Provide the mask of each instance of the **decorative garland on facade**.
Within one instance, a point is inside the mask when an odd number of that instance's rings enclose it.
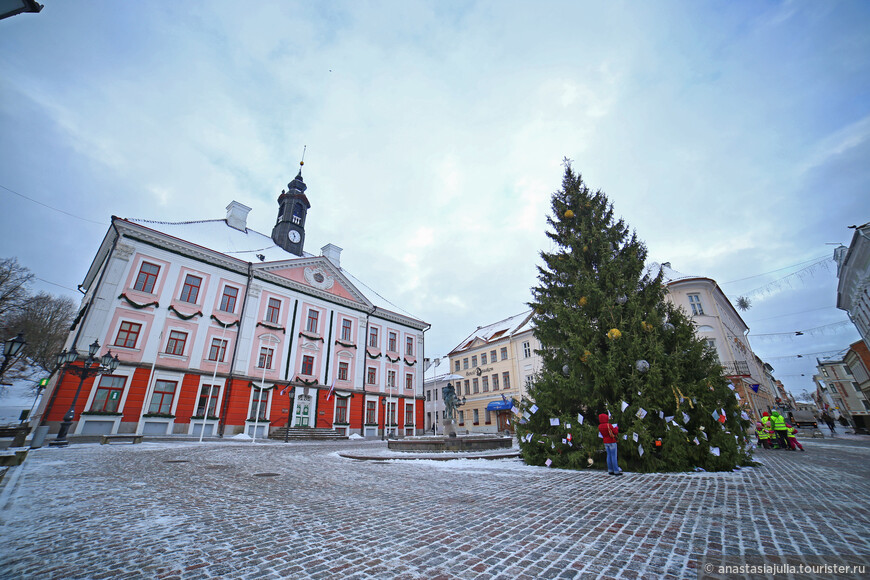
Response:
[[[200,310],[190,315],[186,315],[180,312],[171,305],[168,308],[168,310],[173,312],[180,318],[184,320],[189,320],[197,316],[203,316],[203,314]]]
[[[118,296],[119,299],[123,299],[131,306],[137,309],[142,309],[153,306],[159,308],[159,303],[156,301],[141,304],[136,302],[131,299],[124,293],[123,293]]]
[[[253,418],[250,418],[246,419],[246,422],[253,423],[258,423],[263,424],[270,423],[270,419],[262,419],[264,418],[257,419]]]
[[[344,394],[337,391],[333,393],[335,397],[344,399],[351,398],[353,397],[353,393],[351,392]]]
[[[309,334],[306,332],[300,331],[298,334],[299,337],[303,337],[313,341],[318,341],[325,342],[323,338],[313,335]]]
[[[286,334],[286,331],[284,327],[277,325],[273,325],[268,323],[262,322],[257,322],[256,326],[262,326],[269,329],[282,332],[282,334]]]
[[[382,357],[383,355],[384,354],[372,355],[366,348],[366,354],[368,358],[373,359],[377,359]]]
[[[175,419],[175,415],[167,413],[147,413],[141,416],[144,418],[156,418]]]
[[[407,366],[412,366],[416,365],[416,361],[410,362],[409,362],[405,357],[404,362]]]
[[[222,327],[224,328],[228,328],[234,326],[239,326],[240,322],[239,320],[234,321],[230,323],[225,323],[212,314],[210,318],[216,322]]]
[[[190,420],[199,421],[201,421],[205,418],[202,416],[192,416],[191,415]],[[215,420],[219,420],[219,417],[209,415],[209,416],[204,419],[212,421]]]
[[[79,414],[84,415],[110,416],[121,416],[124,414],[120,412],[100,411],[84,411]]]
[[[270,386],[264,386],[262,387],[256,384],[252,381],[249,381],[249,386],[253,389],[259,389],[263,391],[268,391],[274,389],[277,385],[274,384]]]
[[[393,359],[388,355],[386,355],[387,360],[392,363],[397,363],[400,359],[400,357],[395,357],[397,358]]]
[[[317,385],[318,383],[317,379],[314,379],[310,381],[303,379],[298,376],[297,376],[295,380],[307,386]]]
[[[346,343],[340,340],[336,339],[334,343],[344,347],[349,348],[357,349],[357,345],[350,343]]]

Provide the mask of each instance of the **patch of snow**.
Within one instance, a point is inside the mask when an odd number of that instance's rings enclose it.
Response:
[[[236,435],[229,438],[231,439],[242,440],[252,440],[251,436],[248,435],[244,433],[240,433]]]
[[[358,434],[355,433],[348,436],[348,439],[355,440],[365,439],[364,437]]]

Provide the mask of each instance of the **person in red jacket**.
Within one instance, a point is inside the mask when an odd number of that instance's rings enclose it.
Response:
[[[618,426],[610,424],[608,414],[604,413],[599,415],[599,431],[603,438],[605,447],[607,462],[608,474],[617,476],[622,475],[622,471],[619,467],[617,459],[617,446]]]

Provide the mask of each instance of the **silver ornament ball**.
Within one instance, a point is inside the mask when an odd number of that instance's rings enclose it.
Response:
[[[650,367],[649,363],[645,360],[639,360],[637,361],[636,362],[636,368],[639,372],[644,373],[648,372]]]

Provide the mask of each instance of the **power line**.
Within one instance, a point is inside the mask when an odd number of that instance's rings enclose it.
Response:
[[[58,208],[49,205],[20,193],[0,184],[0,188],[1,188],[22,198],[47,208],[80,220],[104,226],[109,225],[108,223],[95,221],[90,219],[78,216]]]
[[[756,319],[751,321],[747,320],[747,324],[753,324],[757,322],[778,318],[796,315],[797,314],[802,314],[815,311],[836,308],[836,306],[827,306],[823,307],[812,309],[796,312],[774,316],[760,319]]]
[[[830,255],[823,256],[804,261],[770,271],[747,277],[724,282],[721,282],[720,285],[729,284],[767,275],[773,273],[810,263],[811,262],[818,262],[832,257]]]
[[[775,333],[750,334],[749,337],[774,336],[795,335],[799,336],[805,333],[814,331],[830,327],[846,325],[851,323],[847,320],[827,324],[812,328],[795,331]]]
[[[66,286],[49,281],[44,279],[37,276],[34,276],[35,279],[51,285],[55,286],[76,292],[77,290],[73,288],[70,288]]]

